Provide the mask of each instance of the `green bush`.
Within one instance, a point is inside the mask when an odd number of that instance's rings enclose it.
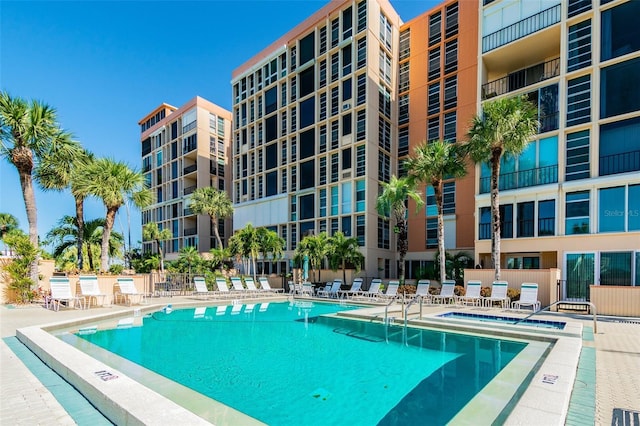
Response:
[[[114,275],[118,275],[122,273],[124,269],[124,265],[120,264],[114,264],[109,267],[109,273],[113,274]]]
[[[35,284],[30,278],[30,265],[36,258],[37,254],[37,250],[31,243],[28,236],[20,230],[13,230],[6,234],[3,239],[4,243],[14,251],[15,255],[12,261],[7,264],[2,268],[5,281],[8,283],[8,289],[15,291],[16,302],[21,303],[31,302],[39,293],[33,290]]]

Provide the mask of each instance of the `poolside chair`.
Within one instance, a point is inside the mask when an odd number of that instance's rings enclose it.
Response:
[[[538,299],[538,283],[522,283],[521,288],[521,292],[519,300],[512,303],[512,307],[515,309],[520,309],[524,306],[525,307],[529,306],[535,311],[539,310],[541,305],[540,301]]]
[[[483,298],[485,306],[492,307],[494,302],[499,302],[502,308],[508,308],[510,304],[510,300],[508,296],[507,297],[508,283],[505,281],[493,281],[491,289],[491,295]]]
[[[259,277],[258,280],[262,290],[266,292],[279,293],[283,293],[285,289],[281,288],[277,288],[275,289],[271,287],[269,281],[267,277]]]
[[[412,296],[414,297],[412,298],[421,297],[428,302],[426,303],[431,303],[431,295],[429,291],[431,284],[431,280],[422,279],[418,281],[416,289],[416,293]]]
[[[373,298],[377,297],[378,294],[380,294],[380,287],[382,283],[381,279],[377,278],[372,280],[367,291],[363,291],[361,294],[353,298],[356,299],[370,300]]]
[[[56,311],[59,311],[62,302],[66,302],[67,306],[71,308],[72,302],[74,308],[79,309],[82,307],[82,302],[83,298],[73,295],[71,289],[69,278],[65,277],[51,277],[49,280],[50,283],[51,295],[47,306]]]
[[[473,280],[469,280],[467,283],[466,291],[464,296],[456,296],[456,303],[463,305],[468,305],[479,306],[482,304],[481,289],[481,281]]]
[[[255,282],[252,277],[245,277],[244,279],[244,283],[246,286],[246,291],[255,295],[256,295],[260,292],[257,287],[256,288]]]
[[[310,282],[303,282],[301,286],[301,295],[306,296],[312,297],[314,293],[313,286]]]
[[[118,287],[118,289],[115,293],[116,304],[119,300],[129,305],[133,304],[133,301],[137,299],[140,304],[144,301],[144,294],[138,292],[135,286],[133,278],[127,277],[118,277],[116,284]]]
[[[455,290],[455,281],[451,280],[443,280],[441,287],[440,294],[431,296],[433,303],[454,303],[455,301],[454,288]]]
[[[232,286],[233,294],[238,295],[243,297],[248,296],[249,293],[248,293],[244,287],[241,277],[237,276],[233,276],[235,277],[230,277],[230,279]]]
[[[209,291],[205,280],[204,277],[195,277],[194,276],[193,281],[195,287],[195,291],[192,294],[198,297],[199,296],[206,298],[212,295],[212,292]]]
[[[342,282],[343,281],[339,279],[335,279],[331,284],[331,285],[327,291],[327,287],[323,290],[318,291],[317,296],[322,297],[332,298],[336,298],[338,297],[338,293],[340,290]]]
[[[231,294],[226,279],[223,277],[216,277],[215,282],[216,282],[217,292],[213,294],[217,296],[227,296]]]
[[[353,297],[354,295],[358,295],[362,293],[361,287],[363,282],[363,278],[355,278],[349,290],[339,290],[338,293],[338,297],[341,298]]]
[[[328,297],[328,295],[330,291],[333,284],[333,282],[327,282],[325,286],[316,290],[316,296],[319,297]]]
[[[244,305],[239,303],[237,303],[232,306],[231,315],[236,315],[240,313],[241,312]]]
[[[106,294],[101,293],[98,282],[98,279],[96,275],[79,275],[80,296],[84,298],[85,307],[91,307],[92,303],[92,300],[95,300],[95,304],[102,306],[104,305],[104,299],[106,296]]]
[[[246,304],[244,313],[247,314],[251,314],[253,311],[255,307],[255,304]]]
[[[384,293],[380,293],[375,296],[379,299],[380,299],[388,301],[397,296],[397,292],[399,288],[399,280],[390,280],[388,284],[387,285],[386,292]]]

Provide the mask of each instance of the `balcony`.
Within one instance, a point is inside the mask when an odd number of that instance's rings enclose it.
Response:
[[[197,164],[193,164],[193,165],[188,166],[183,169],[183,175],[186,175],[195,171],[197,171]]]
[[[640,171],[640,150],[633,151],[599,157],[599,175],[603,176],[636,171]]]
[[[196,149],[197,147],[197,142],[192,142],[194,143],[184,143],[183,146],[183,154],[186,154]]]
[[[198,186],[194,185],[192,186],[191,186],[184,188],[183,193],[184,196],[188,195],[194,192],[197,187]]]
[[[499,191],[549,184],[558,182],[558,165],[553,165],[544,167],[538,168],[503,174],[499,175]],[[491,189],[491,177],[484,177],[480,179],[480,194],[489,193]]]
[[[482,86],[482,99],[484,100],[507,93],[518,90],[530,85],[558,76],[560,69],[560,58],[556,58],[549,61],[510,73],[506,76],[487,83]]]
[[[183,216],[189,216],[194,215],[194,213],[192,209],[190,208],[185,208],[187,209],[183,209]]]
[[[561,16],[561,3],[522,20],[483,37],[482,42],[482,51],[485,53],[546,28],[560,22]]]
[[[198,234],[197,233],[197,228],[185,228],[184,231],[184,236],[189,236]]]

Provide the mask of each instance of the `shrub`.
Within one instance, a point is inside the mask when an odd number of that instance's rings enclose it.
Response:
[[[9,284],[7,287],[15,292],[16,302],[21,303],[30,302],[38,295],[38,291],[33,291],[32,288],[35,284],[30,278],[30,265],[36,258],[37,250],[31,243],[28,236],[19,230],[13,230],[6,234],[3,239],[6,245],[13,249],[15,256],[12,260],[2,268],[5,281]]]
[[[508,288],[507,291],[507,295],[513,303],[513,301],[515,301],[519,300],[520,296],[520,290],[516,289]]]
[[[124,269],[124,265],[120,264],[114,264],[109,267],[109,272],[114,275],[118,275],[122,273]]]
[[[461,285],[456,285],[454,288],[454,292],[455,296],[464,296],[466,293],[465,287]]]

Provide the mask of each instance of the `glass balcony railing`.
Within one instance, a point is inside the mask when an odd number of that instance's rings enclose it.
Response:
[[[196,164],[188,166],[183,169],[183,173],[184,175],[188,174],[197,170],[197,165]]]
[[[183,210],[183,215],[185,216],[189,216],[194,215],[194,213],[192,209],[188,208],[184,209]]]
[[[640,171],[640,150],[633,151],[605,156],[601,156],[599,159],[599,175],[602,176],[624,173],[635,171]]]
[[[557,76],[559,75],[560,67],[560,57],[555,59],[513,72],[503,77],[487,83],[482,86],[482,98],[483,100],[502,95]]]
[[[482,42],[482,48],[483,54],[487,52],[524,37],[560,22],[561,16],[561,3],[522,20],[483,37]]]
[[[535,186],[558,182],[558,165],[554,165],[538,168],[503,174],[499,175],[499,191]],[[482,177],[480,180],[480,194],[489,193],[491,189],[491,177]]]
[[[191,186],[184,188],[183,192],[185,196],[190,194],[194,192],[197,187],[198,186],[194,185],[192,186]]]
[[[185,228],[184,231],[184,235],[187,236],[196,235],[197,233],[197,228]]]

